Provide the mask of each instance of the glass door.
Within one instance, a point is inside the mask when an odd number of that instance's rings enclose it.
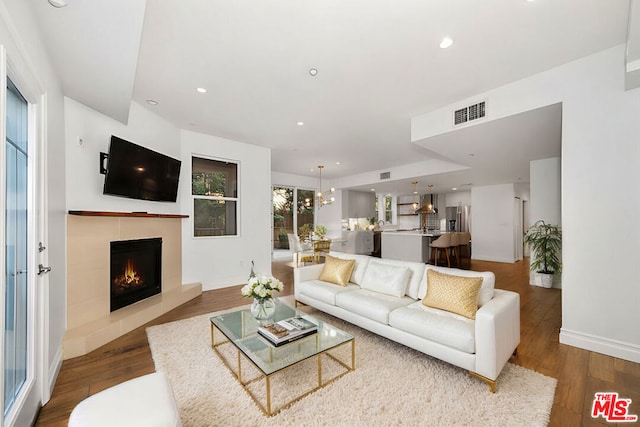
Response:
[[[9,79],[7,84],[6,107],[5,176],[5,210],[4,215],[5,251],[4,340],[4,419],[8,415],[26,385],[29,373],[28,334],[29,329],[28,318],[30,279],[28,268],[28,198],[28,128],[27,124],[28,104]]]
[[[294,189],[289,187],[279,187],[273,186],[273,249],[289,249],[288,238],[287,233],[294,233],[294,221],[293,217],[294,195]]]
[[[315,190],[297,189],[297,221],[296,225],[297,229],[297,233],[300,239],[304,241],[310,238],[310,234],[314,231],[314,216],[315,208],[314,204],[315,198]]]

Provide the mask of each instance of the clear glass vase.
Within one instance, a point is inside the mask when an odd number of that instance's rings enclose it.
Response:
[[[266,326],[273,323],[273,319],[275,312],[275,300],[272,298],[268,298],[260,299],[256,298],[253,302],[251,309],[251,313],[257,321],[260,326]]]

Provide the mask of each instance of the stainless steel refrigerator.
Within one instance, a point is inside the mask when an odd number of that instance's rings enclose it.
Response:
[[[467,205],[461,205],[461,204],[455,207],[447,207],[446,209],[447,231],[470,232],[471,230],[470,216],[471,214],[471,206]]]

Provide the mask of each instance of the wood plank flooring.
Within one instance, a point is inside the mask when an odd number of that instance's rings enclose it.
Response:
[[[471,269],[493,271],[496,275],[496,288],[517,291],[521,297],[521,341],[516,358],[512,358],[512,362],[558,379],[558,384],[551,416],[550,426],[583,426],[607,424],[602,418],[592,419],[590,413],[595,391],[616,391],[621,397],[633,399],[629,413],[640,415],[640,364],[635,363],[560,344],[558,338],[561,321],[561,290],[545,289],[528,285],[527,262],[511,264],[471,261]],[[36,426],[66,426],[70,412],[76,404],[86,397],[111,386],[155,370],[145,332],[147,326],[169,322],[249,303],[240,296],[240,286],[205,292],[199,297],[110,343],[84,356],[65,361],[57,380],[51,400],[42,408],[36,422]],[[272,270],[274,275],[285,283],[284,296],[292,293],[293,271],[286,261],[274,261]],[[499,391],[500,383],[499,377],[497,385]]]

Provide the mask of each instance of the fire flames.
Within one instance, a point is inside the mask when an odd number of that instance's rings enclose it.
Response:
[[[114,278],[113,283],[118,290],[124,291],[130,288],[139,286],[144,283],[143,279],[137,271],[136,272],[135,266],[132,260],[128,258],[126,265],[124,266],[123,273],[119,275]]]

